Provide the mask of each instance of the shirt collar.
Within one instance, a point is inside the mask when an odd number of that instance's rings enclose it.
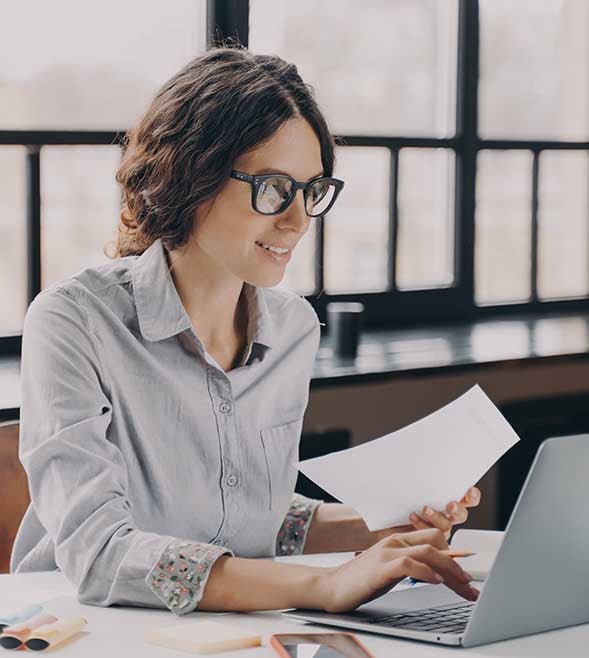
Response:
[[[132,267],[133,287],[140,331],[143,337],[150,342],[160,341],[190,329],[192,325],[176,289],[171,275],[161,239],[157,239],[144,253],[137,258]],[[272,348],[273,323],[264,294],[264,289],[245,283],[245,288],[248,310],[248,320],[247,341],[248,345],[257,344]]]
[[[272,320],[265,297],[263,288],[258,288],[245,282],[244,286],[247,303],[248,313],[248,320],[247,343],[263,345],[268,348],[272,348],[272,341],[274,333]]]

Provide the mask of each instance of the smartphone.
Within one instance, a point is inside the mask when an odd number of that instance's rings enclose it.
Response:
[[[333,633],[309,633],[275,634],[270,636],[270,644],[282,658],[375,658],[373,654],[352,634],[341,632]]]

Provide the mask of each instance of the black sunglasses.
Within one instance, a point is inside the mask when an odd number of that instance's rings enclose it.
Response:
[[[256,212],[266,215],[275,215],[283,212],[292,204],[298,190],[303,190],[305,211],[309,217],[318,217],[325,214],[331,209],[344,185],[344,181],[331,177],[319,177],[307,182],[298,182],[290,176],[285,174],[276,174],[252,175],[232,169],[230,176],[235,179],[249,183],[252,191],[251,199],[252,207]]]

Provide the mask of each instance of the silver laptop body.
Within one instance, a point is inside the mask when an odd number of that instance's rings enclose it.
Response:
[[[296,610],[286,613],[290,617],[317,623],[431,642],[468,647],[589,622],[589,519],[586,513],[586,505],[589,469],[589,434],[547,439],[539,449],[507,526],[501,547],[476,604],[466,601],[444,586],[424,585],[389,593],[348,613],[339,615],[307,610]]]

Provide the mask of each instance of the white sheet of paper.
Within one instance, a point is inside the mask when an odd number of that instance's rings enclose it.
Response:
[[[461,396],[440,409],[400,430],[353,448],[297,463],[297,468],[309,478],[339,500],[353,507],[363,518],[371,531],[408,523],[408,516],[413,511],[419,512],[426,504],[443,511],[448,501],[460,499],[519,438],[506,420],[479,386],[476,385]]]

